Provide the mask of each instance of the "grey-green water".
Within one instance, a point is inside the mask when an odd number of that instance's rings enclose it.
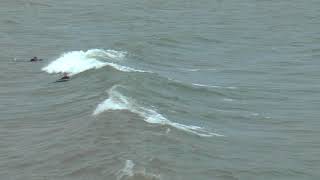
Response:
[[[319,179],[320,155],[320,112],[320,85],[319,81],[320,53],[320,1],[282,0],[201,0],[197,1],[181,0],[166,1],[134,0],[115,1],[111,0],[71,0],[67,1],[39,0],[1,0],[0,6],[0,178],[8,180],[28,180],[61,179],[65,180],[94,179],[132,179],[193,180],[197,179],[220,180],[279,179],[284,180]],[[60,72],[69,72],[72,76],[70,81],[63,83],[51,83],[60,78]],[[33,56],[44,58],[42,62],[33,63],[27,62]]]

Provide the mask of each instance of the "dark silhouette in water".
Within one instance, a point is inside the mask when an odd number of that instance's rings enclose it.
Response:
[[[30,62],[33,62],[42,61],[42,59],[38,59],[36,56],[34,57],[31,59],[30,58]]]
[[[56,81],[57,82],[64,82],[70,80],[70,75],[69,77],[68,73],[63,73],[63,77]]]

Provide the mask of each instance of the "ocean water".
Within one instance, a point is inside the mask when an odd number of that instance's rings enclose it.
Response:
[[[94,0],[90,1],[78,0],[61,1],[47,0],[1,0],[0,8],[0,179],[11,180],[173,180],[261,180],[270,179],[293,180],[320,180],[320,80],[320,0],[303,1],[295,0],[201,0],[197,1],[183,0],[129,0]],[[62,83],[54,83],[65,72],[69,73],[72,80]],[[27,62],[34,56],[42,58],[41,62]]]

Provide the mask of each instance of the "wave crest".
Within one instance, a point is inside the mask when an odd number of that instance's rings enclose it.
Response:
[[[136,103],[131,99],[127,97],[122,95],[122,94],[115,90],[118,86],[114,86],[108,91],[109,97],[109,98],[99,104],[93,113],[93,115],[97,115],[105,111],[114,110],[128,110],[133,113],[137,114],[144,118],[144,121],[153,124],[167,125],[183,131],[195,134],[199,136],[205,137],[218,136],[223,136],[223,135],[215,133],[213,133],[201,127],[192,125],[186,125],[170,121],[161,114],[156,111],[152,109],[149,109],[139,105]]]
[[[91,49],[86,51],[73,51],[62,54],[59,58],[53,61],[48,65],[41,70],[51,73],[63,73],[65,72],[71,74],[69,75],[74,75],[85,71],[91,69],[96,69],[101,68],[105,66],[110,66],[120,71],[127,72],[143,72],[145,71],[138,70],[111,62],[107,62],[103,60],[122,60],[125,56],[127,52],[111,50],[95,49]]]

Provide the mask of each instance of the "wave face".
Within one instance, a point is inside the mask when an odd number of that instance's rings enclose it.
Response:
[[[192,125],[186,125],[170,121],[161,114],[156,111],[155,110],[144,107],[135,102],[134,100],[127,97],[116,91],[117,85],[111,88],[108,92],[109,96],[110,97],[98,105],[96,109],[94,110],[93,115],[97,115],[105,111],[116,110],[128,110],[133,113],[137,114],[142,117],[143,117],[145,121],[152,124],[167,125],[183,131],[195,134],[199,136],[205,137],[218,136],[223,136],[223,135],[215,133],[213,133],[201,127]]]
[[[126,52],[112,50],[94,49],[84,51],[73,51],[62,54],[59,58],[55,60],[45,67],[41,69],[48,73],[63,73],[65,72],[70,74],[71,76],[86,71],[90,69],[97,69],[101,68],[105,66],[110,66],[120,71],[127,72],[143,72],[145,71],[135,69],[112,62],[108,62],[108,60],[115,61],[119,61],[125,59]]]

